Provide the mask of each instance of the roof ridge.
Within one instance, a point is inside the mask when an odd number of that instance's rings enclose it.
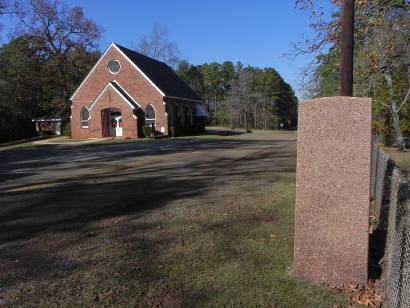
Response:
[[[200,96],[191,88],[187,84],[170,66],[163,62],[149,57],[113,42],[111,44],[136,67],[136,69],[164,96],[185,99],[189,99],[197,101],[201,100]]]
[[[117,46],[117,47],[121,49],[125,49],[128,52],[130,52],[138,55],[139,56],[146,58],[152,61],[154,61],[160,63],[169,67],[165,62],[158,60],[148,56],[136,51],[123,46],[118,44],[114,42],[112,43]]]

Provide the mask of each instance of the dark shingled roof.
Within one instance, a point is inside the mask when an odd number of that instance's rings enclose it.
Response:
[[[201,101],[201,98],[178,76],[169,66],[162,62],[148,57],[122,46],[115,44],[153,83],[167,96],[177,97],[194,100]]]

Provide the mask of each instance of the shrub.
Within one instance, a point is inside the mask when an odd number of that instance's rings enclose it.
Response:
[[[394,130],[389,128],[384,132],[382,140],[383,140],[384,145],[388,146],[392,146],[394,144],[395,140],[395,134]]]
[[[63,127],[62,131],[62,135],[67,137],[71,137],[71,125],[70,123],[66,123]]]
[[[172,137],[176,137],[176,127],[172,126],[171,128],[170,126],[170,132]]]
[[[150,134],[151,134],[152,128],[149,126],[143,126],[142,129],[143,133],[146,138],[149,138]]]

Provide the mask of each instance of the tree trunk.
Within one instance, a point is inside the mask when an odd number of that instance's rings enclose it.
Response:
[[[244,117],[244,121],[245,123],[244,122],[245,131],[247,131],[247,106],[245,103]]]
[[[267,111],[268,113],[267,108],[267,104],[265,101],[265,111],[264,124],[264,128],[266,131],[267,127]]]
[[[230,115],[230,126],[232,129],[233,125],[233,105],[231,102]]]
[[[403,149],[403,136],[402,131],[400,127],[399,110],[396,102],[394,96],[394,92],[391,74],[387,72],[384,75],[388,88],[391,103],[389,107],[389,110],[391,114],[393,122],[393,126],[395,131],[396,136],[397,148],[401,150]]]
[[[215,125],[218,125],[217,112],[217,99],[215,95]]]
[[[395,131],[396,137],[397,147],[399,150],[403,150],[404,146],[403,141],[403,136],[402,131],[400,127],[399,116],[399,112],[396,112],[392,110],[390,110],[391,112],[393,122],[393,126]]]
[[[257,128],[257,105],[255,102],[255,106],[254,119],[254,127]]]

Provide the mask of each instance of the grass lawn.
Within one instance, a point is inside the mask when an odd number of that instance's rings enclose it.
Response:
[[[18,141],[2,145],[0,143],[0,151],[6,150],[25,149],[30,149],[42,146],[55,145],[79,143],[87,142],[87,139],[72,139],[68,137],[58,136],[54,136],[50,137],[43,137],[31,138],[36,140]],[[246,135],[244,131],[240,129],[231,130],[223,127],[207,127],[207,128],[204,134],[193,135],[189,136],[181,136],[173,138],[165,138],[170,141],[174,141],[190,139],[222,139],[230,136],[234,136],[242,134]],[[94,146],[103,145],[131,143],[153,142],[164,139],[158,138],[159,139],[150,138],[138,138],[136,139],[108,139],[94,140],[92,143],[88,144]],[[255,130],[259,135],[264,134],[268,134],[277,136],[295,133],[291,131],[281,130],[271,130],[265,131],[257,129]],[[45,141],[38,143],[37,140],[41,140],[46,139]]]
[[[236,172],[256,162],[250,161],[235,161],[232,165],[222,164],[217,180],[212,185],[212,173],[208,189],[201,194],[188,194],[189,187],[181,188],[182,194],[177,198],[166,200],[162,206],[138,212],[104,218],[85,223],[71,222],[51,232],[47,232],[21,243],[0,250],[0,281],[1,286],[0,307],[11,307],[230,307],[347,307],[347,296],[337,291],[298,281],[289,276],[293,255],[294,202],[295,196],[295,143],[289,147],[276,149],[275,156],[259,153],[260,164],[268,162],[262,172]],[[261,132],[252,138],[266,139],[266,135]],[[152,203],[156,202],[155,195],[147,193]],[[239,135],[233,138],[245,138]]]
[[[197,135],[191,135],[181,136],[166,138],[170,141],[174,141],[192,139],[223,139],[229,137],[235,136],[237,138],[245,137],[246,139],[250,134],[241,129],[233,129],[233,130],[222,127],[213,126],[211,127],[207,127],[205,132]],[[103,145],[114,144],[148,142],[152,142],[165,139],[160,138],[156,139],[150,138],[139,138],[137,139],[107,139],[98,141],[92,144],[95,145]],[[251,132],[255,132],[257,136],[270,136],[279,137],[283,135],[289,135],[294,133],[294,131],[278,130],[269,130],[265,131],[260,129],[255,129]]]
[[[407,173],[407,177],[409,180],[410,172],[410,152],[409,150],[403,151],[397,151],[395,147],[390,147],[382,146],[382,148],[389,157],[395,162],[398,167]]]

